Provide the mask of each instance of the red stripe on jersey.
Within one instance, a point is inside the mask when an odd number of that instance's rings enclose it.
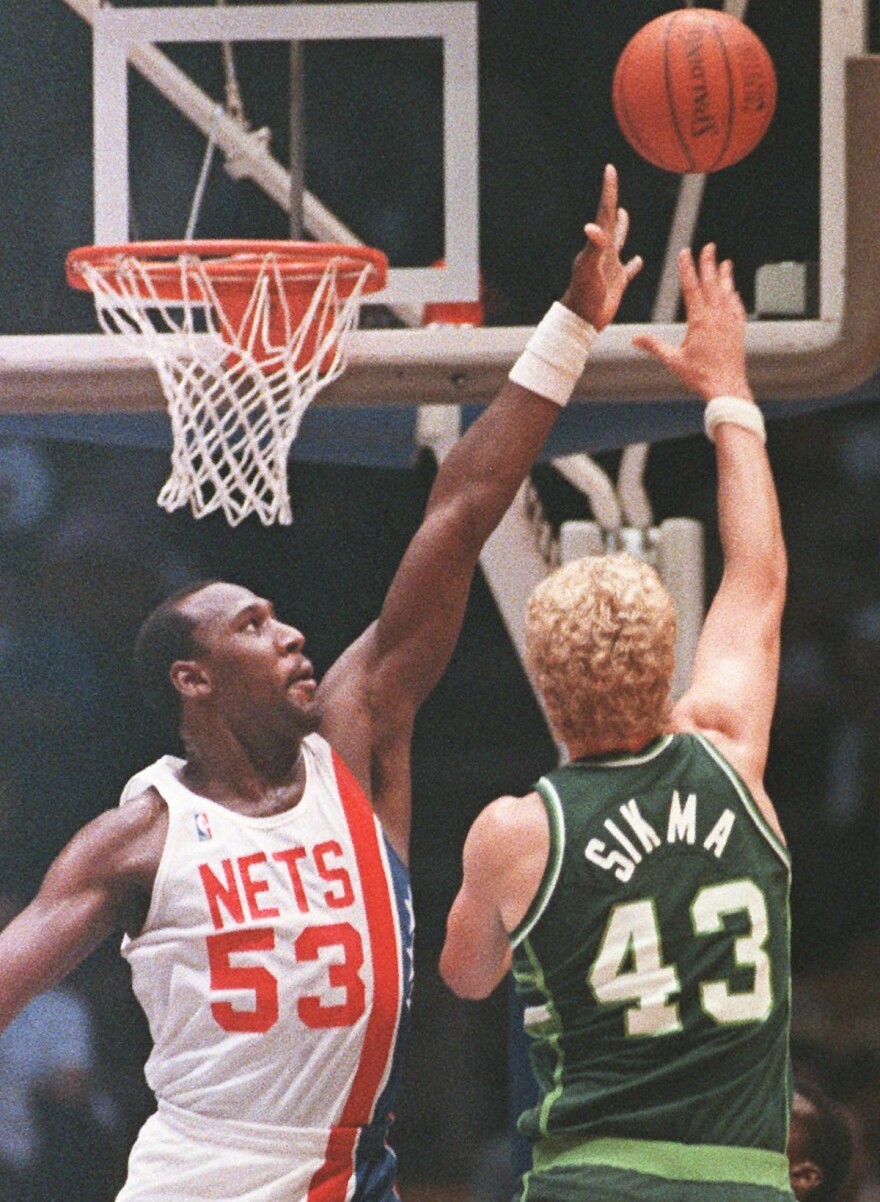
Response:
[[[343,761],[333,752],[334,772],[355,854],[365,907],[374,984],[373,999],[359,1063],[337,1127],[332,1130],[323,1163],[311,1180],[308,1196],[309,1202],[343,1202],[351,1174],[358,1129],[372,1121],[375,1102],[381,1090],[392,1055],[399,1018],[401,979],[393,901],[386,872],[373,810],[357,781]]]

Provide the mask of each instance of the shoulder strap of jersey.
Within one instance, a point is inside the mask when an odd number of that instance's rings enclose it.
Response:
[[[172,756],[163,756],[141,770],[128,780],[122,792],[119,805],[123,805],[151,788],[156,789],[167,803],[181,801],[191,805],[194,800],[199,800],[179,779],[177,775],[184,761]]]
[[[509,935],[511,946],[515,948],[527,937],[546,909],[555,889],[561,869],[565,847],[565,819],[561,800],[553,782],[546,775],[537,782],[536,789],[545,807],[548,817],[550,838],[548,860],[537,891],[522,920]]]
[[[743,807],[756,827],[764,837],[772,849],[789,869],[791,865],[791,858],[788,849],[779,839],[761,812],[759,807],[737,771],[707,737],[699,732],[690,737],[696,740],[710,758],[714,761],[727,777],[742,801]]]

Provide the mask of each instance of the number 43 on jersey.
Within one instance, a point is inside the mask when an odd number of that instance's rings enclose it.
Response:
[[[627,1036],[661,1036],[682,1030],[677,997],[681,990],[677,966],[664,963],[661,934],[653,899],[643,899],[618,904],[612,910],[601,941],[600,949],[587,977],[588,983],[598,1003],[610,1005],[631,1004],[623,1011]],[[701,981],[699,988],[701,1008],[712,1020],[721,1025],[764,1020],[772,1007],[771,965],[765,947],[769,932],[765,895],[755,883],[748,879],[703,887],[694,897],[690,910],[695,939],[724,932],[724,916],[745,912],[749,923],[749,931],[734,938],[733,953],[736,966],[753,970],[752,988],[735,992],[726,980]]]

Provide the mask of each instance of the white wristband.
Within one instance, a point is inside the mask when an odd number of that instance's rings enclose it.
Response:
[[[764,418],[760,409],[754,402],[743,398],[730,396],[718,396],[709,401],[705,408],[704,419],[705,432],[710,441],[715,441],[715,427],[722,423],[731,423],[742,427],[757,435],[763,443],[767,442]]]
[[[583,371],[589,350],[597,332],[591,324],[560,303],[555,301],[531,336],[523,352],[509,373],[510,380],[562,406],[568,402]]]

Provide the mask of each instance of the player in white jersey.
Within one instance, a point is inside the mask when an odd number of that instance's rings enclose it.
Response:
[[[538,326],[500,393],[440,465],[423,520],[400,564],[378,618],[316,683],[300,631],[278,619],[270,602],[233,583],[203,583],[163,603],[143,626],[135,654],[144,688],[179,724],[187,759],[160,761],[128,783],[121,806],[89,823],[58,856],[35,899],[0,936],[0,1030],[32,996],[57,981],[112,932],[120,930],[155,1046],[146,1070],[159,1105],[136,1140],[120,1202],[385,1202],[393,1196],[394,1158],[385,1145],[409,1000],[413,924],[405,866],[410,825],[410,744],[415,714],[444,671],[457,638],[481,547],[513,499],[583,368],[592,337],[610,322],[641,260],[620,261],[628,219],[618,207],[616,173],[606,169],[598,212],[564,295]]]
[[[122,801],[154,788],[168,809],[168,831],[145,923],[138,935],[123,942],[136,995],[149,1021],[155,1045],[146,1068],[147,1081],[160,1102],[134,1150],[128,1184],[119,1200],[152,1199],[202,1180],[204,1170],[192,1157],[191,1140],[202,1150],[214,1144],[217,1164],[226,1162],[242,1198],[346,1198],[350,1179],[363,1197],[384,1197],[392,1188],[395,1165],[385,1143],[411,991],[413,918],[405,867],[383,835],[360,786],[320,734],[311,733],[300,744],[305,782],[298,804],[273,815],[241,815],[187,787],[184,762],[167,756],[129,781]]]

